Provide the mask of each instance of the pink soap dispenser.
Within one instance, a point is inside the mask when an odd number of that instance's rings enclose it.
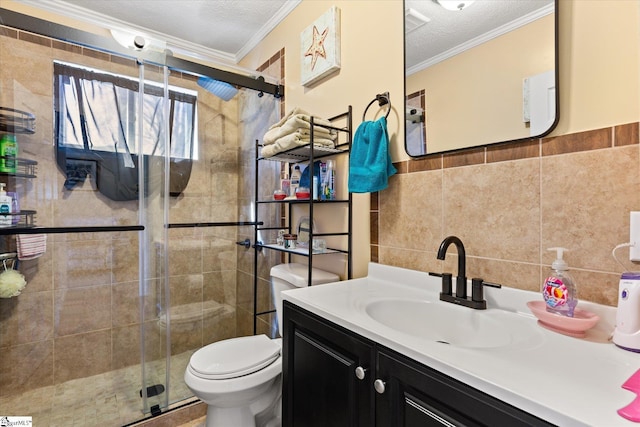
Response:
[[[574,279],[568,272],[568,265],[563,259],[563,253],[569,249],[558,247],[548,249],[557,253],[557,257],[552,266],[552,271],[542,284],[542,294],[546,303],[546,311],[569,317],[573,317],[575,308],[578,303],[577,294],[577,290]]]

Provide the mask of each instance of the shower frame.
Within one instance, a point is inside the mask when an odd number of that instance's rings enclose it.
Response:
[[[0,8],[1,25],[104,52],[135,60],[140,67],[140,79],[144,81],[144,64],[152,65],[164,69],[165,100],[168,83],[168,71],[175,71],[213,78],[240,87],[255,90],[261,95],[267,93],[278,99],[284,96],[284,86],[267,82],[261,75],[256,78],[207,66],[169,55],[164,52],[127,49],[112,39],[19,13],[8,9]],[[143,244],[149,240],[145,236],[149,229],[144,224],[144,162],[140,161],[139,173],[141,186],[139,192],[140,222],[135,225],[106,226],[38,227],[0,228],[0,236],[23,234],[109,233],[118,232],[139,232],[139,241],[140,287],[149,278],[148,263],[143,262],[150,249]],[[188,228],[260,226],[264,222],[252,221],[180,223],[169,223],[166,214],[163,220],[165,241],[169,229]],[[144,348],[141,352],[142,366],[141,396],[143,400],[143,412],[158,415],[170,405],[169,393],[165,393],[164,403],[159,405],[148,405],[147,385],[144,381]],[[162,282],[168,287],[169,272],[168,267],[168,253],[164,250],[164,268]],[[167,316],[167,345],[166,364],[170,363],[170,339],[169,316]],[[165,155],[164,170],[167,177],[169,155]],[[170,305],[168,288],[164,293],[167,298],[164,302],[167,307]],[[168,195],[168,179],[164,179],[164,194]],[[169,370],[167,365],[165,385],[169,386]],[[165,197],[165,214],[167,211],[168,197]],[[144,90],[141,83],[140,90]]]

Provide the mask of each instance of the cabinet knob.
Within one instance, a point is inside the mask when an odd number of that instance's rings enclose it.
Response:
[[[382,394],[385,392],[385,382],[379,379],[376,379],[374,382],[374,389],[375,389],[377,393]]]
[[[355,375],[359,380],[363,380],[364,379],[366,375],[367,369],[364,368],[360,366],[358,366],[355,370]]]

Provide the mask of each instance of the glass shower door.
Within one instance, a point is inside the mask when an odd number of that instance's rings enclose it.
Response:
[[[170,376],[170,328],[168,280],[167,228],[168,218],[168,203],[169,127],[169,107],[168,68],[142,62],[139,65],[140,78],[136,145],[140,165],[139,172],[139,222],[146,227],[140,232],[139,257],[139,286],[141,329],[141,394],[143,413],[157,414],[169,406]]]

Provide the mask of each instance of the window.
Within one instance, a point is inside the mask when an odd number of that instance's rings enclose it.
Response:
[[[163,116],[163,87],[148,82],[144,83],[142,149],[140,150],[137,135],[138,123],[139,83],[136,79],[60,62],[54,62],[55,102],[55,134],[58,164],[68,176],[64,187],[72,189],[89,175],[95,177],[97,190],[115,200],[133,200],[137,198],[137,177],[138,155],[141,150],[145,162],[165,156],[162,142],[164,129]],[[197,152],[196,141],[196,92],[172,87],[169,91],[170,147],[171,169],[171,193],[175,195],[183,191],[191,172],[191,161]]]

